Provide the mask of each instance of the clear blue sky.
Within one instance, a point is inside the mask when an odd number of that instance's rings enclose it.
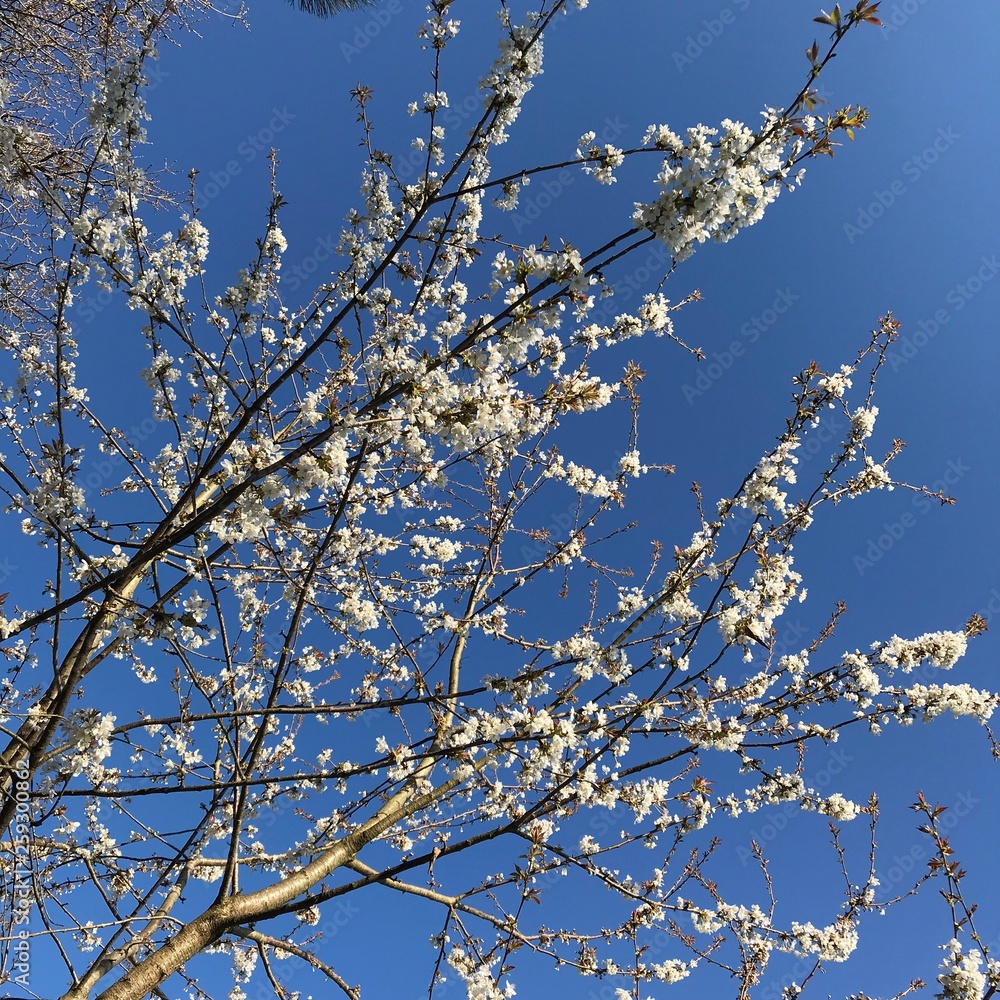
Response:
[[[799,631],[811,636],[840,598],[851,608],[833,643],[839,648],[867,647],[878,638],[958,628],[976,611],[994,618],[951,680],[996,687],[1000,629],[1000,539],[997,532],[1000,219],[997,196],[1000,16],[991,1],[903,0],[882,4],[887,27],[855,31],[823,78],[830,105],[866,104],[871,124],[832,161],[810,161],[803,189],[781,197],[762,222],[725,246],[708,246],[679,268],[666,289],[674,301],[699,288],[704,298],[675,317],[678,333],[710,356],[701,364],[659,340],[638,349],[648,373],[640,437],[644,460],[676,464],[676,481],[637,495],[640,530],[682,543],[691,529],[689,481],[698,479],[709,501],[730,492],[782,427],[791,376],[813,359],[828,368],[850,360],[887,309],[903,322],[903,341],[878,393],[880,442],[903,436],[909,445],[893,469],[898,477],[942,487],[959,499],[955,507],[928,506],[904,491],[882,492],[826,512],[797,553],[810,598],[784,618],[792,651]],[[180,189],[190,168],[198,167],[212,243],[209,278],[219,286],[247,259],[267,211],[267,148],[279,149],[287,276],[325,253],[357,195],[362,153],[349,92],[359,81],[372,86],[379,146],[403,154],[412,125],[404,106],[429,88],[429,63],[413,39],[423,4],[389,0],[372,9],[320,22],[277,0],[254,0],[250,33],[217,16],[177,47],[163,46],[159,82],[150,93],[149,163],[172,165]],[[799,89],[807,66],[802,50],[821,34],[812,5],[764,0],[686,2],[591,0],[590,9],[567,18],[546,44],[546,68],[502,157],[509,165],[569,158],[581,132],[609,130],[609,142],[636,146],[648,123],[669,123],[675,130],[732,116],[754,124],[763,105],[784,106]],[[928,857],[907,806],[919,790],[960,815],[952,838],[982,908],[980,929],[989,940],[1000,939],[1000,863],[995,847],[1000,773],[979,727],[967,720],[888,730],[879,740],[850,731],[829,761],[830,787],[862,801],[872,789],[881,795],[884,882],[894,859]],[[712,829],[726,837],[716,870],[723,887],[751,874],[737,848],[755,832],[774,858],[776,887],[785,921],[831,918],[838,898],[832,856],[816,816],[772,822],[760,815]],[[428,938],[441,915],[411,900],[380,911],[375,891],[340,912],[328,956],[352,983],[372,960],[381,965],[381,995],[426,996]],[[929,897],[864,925],[859,957],[844,969],[833,966],[812,995],[890,994],[918,974],[932,983],[949,928],[944,907]],[[526,206],[507,234],[520,242],[565,236],[582,245],[624,227],[633,199],[651,195],[652,181],[630,172],[610,191],[577,176],[557,189],[530,188]],[[456,122],[473,106],[462,102],[493,57],[495,28],[487,0],[464,0],[453,7],[466,28],[445,73]],[[563,972],[536,981],[514,974],[520,997],[613,997],[613,988]],[[712,982],[695,976],[684,985],[648,989],[649,996],[697,996]],[[621,421],[599,434],[589,446],[613,456]],[[866,834],[859,823],[847,833],[863,877]],[[826,894],[802,900],[800,887],[815,877]],[[757,994],[769,1000],[788,960]]]

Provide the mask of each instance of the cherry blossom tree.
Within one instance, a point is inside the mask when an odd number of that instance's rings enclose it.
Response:
[[[305,298],[283,289],[280,170],[262,203],[260,237],[243,270],[215,286],[206,268],[211,236],[196,211],[198,176],[186,200],[141,166],[147,130],[144,91],[163,38],[181,38],[199,9],[179,2],[97,7],[41,1],[2,7],[0,189],[6,218],[2,278],[2,532],[37,541],[40,567],[0,603],[2,764],[3,977],[26,990],[28,959],[62,979],[64,1000],[220,995],[294,997],[283,968],[305,963],[323,995],[368,995],[323,949],[324,914],[339,901],[386,888],[426,904],[432,941],[416,992],[459,981],[476,1000],[529,993],[532,967],[559,967],[609,983],[615,998],[644,997],[661,984],[717,973],[737,997],[751,997],[775,955],[806,957],[805,987],[826,964],[848,961],[877,899],[874,861],[848,873],[842,907],[802,923],[712,878],[713,834],[722,819],[791,803],[831,824],[868,824],[874,860],[877,803],[814,787],[812,760],[846,726],[904,725],[949,713],[987,722],[999,698],[967,684],[941,682],[986,623],[883,640],[867,651],[836,649],[836,619],[793,654],[774,648],[780,615],[807,593],[792,548],[826,508],[884,489],[932,490],[896,481],[890,467],[902,443],[874,452],[876,379],[900,325],[887,314],[836,371],[810,365],[795,375],[785,423],[754,467],[736,471],[730,496],[692,496],[693,531],[657,539],[645,564],[614,565],[607,540],[624,535],[629,495],[672,474],[656,444],[639,454],[640,389],[670,374],[607,367],[608,348],[642,336],[688,352],[667,280],[704,242],[728,242],[803,179],[804,165],[865,125],[864,107],[823,108],[816,80],[850,34],[879,19],[877,2],[820,14],[802,88],[752,125],[649,126],[639,147],[615,148],[586,133],[564,161],[494,175],[490,159],[515,125],[542,67],[545,31],[587,0],[546,0],[521,17],[501,3],[498,49],[484,67],[479,118],[454,135],[444,127],[441,70],[467,5],[433,0],[420,34],[433,85],[409,107],[423,170],[405,179],[377,143],[371,91],[353,91],[367,161],[358,205],[347,214],[333,271]],[[569,167],[600,191],[630,162],[653,179],[616,235],[590,247],[543,239],[527,245],[492,234],[532,182]],[[105,415],[119,387],[81,384],[77,310],[89,286],[120,301],[118,337],[144,341],[149,363],[135,376],[153,416],[127,431]],[[939,996],[992,996],[1000,974],[978,934],[934,806],[920,800],[936,862],[924,878],[946,879],[955,937],[945,944]],[[612,468],[588,468],[564,434],[584,413],[626,413],[620,456]],[[650,245],[664,248],[664,280],[631,310],[614,306],[616,266]],[[796,477],[797,453],[834,418],[844,424],[827,461]],[[547,904],[563,884],[601,899],[599,911]],[[770,860],[751,847],[767,885]]]

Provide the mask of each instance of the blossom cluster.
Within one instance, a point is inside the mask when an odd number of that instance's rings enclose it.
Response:
[[[666,154],[656,181],[662,192],[653,202],[636,204],[634,222],[651,232],[664,242],[675,259],[682,260],[691,255],[696,245],[709,240],[723,243],[733,238],[741,228],[755,224],[778,196],[791,167],[803,146],[779,112],[768,108],[762,114],[765,122],[758,134],[741,122],[724,119],[719,130],[700,125],[688,129],[683,139],[666,126],[649,126],[644,139],[645,144]]]

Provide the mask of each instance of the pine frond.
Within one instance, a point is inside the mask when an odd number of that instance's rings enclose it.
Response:
[[[319,17],[326,18],[347,10],[354,10],[373,5],[374,0],[289,0],[293,5],[297,6],[299,10]]]

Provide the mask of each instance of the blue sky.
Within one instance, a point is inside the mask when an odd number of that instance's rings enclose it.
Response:
[[[789,651],[820,627],[837,599],[850,606],[833,642],[840,649],[865,648],[879,638],[958,628],[976,611],[994,619],[951,679],[994,688],[1000,636],[1000,539],[996,528],[1000,282],[1000,209],[996,198],[1000,21],[990,1],[907,0],[882,4],[883,27],[854,31],[822,80],[831,107],[862,103],[872,112],[869,126],[831,160],[810,161],[802,190],[783,195],[761,223],[725,246],[708,245],[679,267],[665,290],[676,301],[698,288],[704,298],[674,317],[678,333],[709,356],[701,363],[659,340],[633,350],[648,371],[639,436],[644,460],[674,463],[678,475],[636,494],[639,530],[683,544],[693,524],[688,485],[697,478],[709,501],[731,492],[781,429],[793,375],[813,359],[828,369],[851,360],[887,309],[903,323],[902,338],[879,385],[877,441],[903,437],[908,446],[894,468],[896,476],[955,495],[958,504],[942,508],[906,491],[881,492],[825,512],[797,552],[810,597],[782,620]],[[171,166],[179,190],[191,168],[199,169],[201,216],[213,234],[209,276],[219,287],[250,255],[267,213],[267,149],[277,147],[286,237],[285,277],[320,275],[347,210],[356,202],[362,153],[349,90],[359,82],[371,85],[378,145],[404,156],[412,125],[404,107],[429,87],[428,61],[414,39],[423,4],[394,0],[324,22],[299,13],[280,0],[254,0],[248,32],[219,15],[162,51],[157,81],[150,93],[149,164]],[[798,90],[808,67],[802,50],[823,33],[811,5],[770,0],[663,2],[591,0],[589,9],[566,18],[546,43],[546,67],[500,160],[511,166],[570,158],[580,133],[592,129],[619,146],[637,145],[648,123],[669,123],[675,130],[732,116],[755,124],[764,105],[784,106]],[[862,800],[877,789],[883,805],[884,882],[904,886],[907,865],[922,869],[928,855],[909,806],[918,790],[951,809],[954,845],[967,870],[970,895],[983,904],[980,929],[987,941],[1000,939],[1000,914],[992,900],[1000,875],[995,839],[999,771],[976,724],[948,720],[873,737],[849,731],[824,762],[830,788]],[[774,856],[775,885],[786,920],[832,918],[839,897],[833,858],[818,817],[757,817],[738,824],[717,855],[720,885],[756,884],[739,846],[755,835]],[[380,966],[373,995],[425,996],[429,951],[426,942],[441,916],[412,900],[382,910],[373,895],[337,909],[328,947],[350,981],[375,958]],[[829,970],[812,995],[891,994],[916,975],[933,982],[938,946],[951,936],[946,909],[930,894],[864,926],[858,960]],[[506,232],[518,242],[567,236],[580,245],[627,225],[632,201],[653,191],[648,160],[609,190],[578,175],[531,188]],[[479,76],[493,58],[496,27],[483,0],[453,5],[465,28],[445,70],[455,135],[462,132]],[[513,976],[521,996],[613,997],[604,984],[563,974]],[[584,425],[587,448],[612,460],[626,422],[600,417]],[[685,985],[648,990],[655,996],[699,996],[711,980],[694,977]],[[860,819],[846,834],[862,876],[867,850]],[[625,266],[621,276],[646,291],[653,259]],[[793,958],[760,988],[769,1000],[781,973],[800,976]],[[815,899],[800,897],[807,878],[819,885]],[[416,980],[408,964],[423,956]]]

